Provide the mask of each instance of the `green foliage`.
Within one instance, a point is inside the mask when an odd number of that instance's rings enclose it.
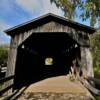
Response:
[[[8,46],[0,46],[0,66],[7,66],[8,53]]]
[[[84,0],[84,3],[83,1],[80,7],[82,12],[81,16],[83,20],[87,20],[86,19],[90,18],[90,25],[93,26],[97,23],[95,22],[99,22],[100,20],[100,0]],[[83,0],[81,0],[81,1],[82,1]]]
[[[90,37],[91,42],[90,40],[91,44],[92,50],[93,59],[94,69],[95,73],[100,73],[100,30],[98,30],[95,34]]]
[[[76,14],[75,15],[76,8],[79,3],[80,0],[50,0],[52,4],[53,1],[59,9],[60,7],[64,13],[64,16],[70,19],[73,19]]]
[[[86,21],[86,19],[90,19],[90,25],[94,27],[94,25],[98,22],[99,24],[100,18],[100,0],[50,0],[52,4],[53,1],[59,9],[60,7],[64,13],[64,16],[70,19],[74,19],[75,15],[76,17],[76,12],[78,8],[80,11],[80,16],[78,12],[78,15],[83,19],[81,20]]]
[[[100,100],[100,96],[95,96],[95,100]]]

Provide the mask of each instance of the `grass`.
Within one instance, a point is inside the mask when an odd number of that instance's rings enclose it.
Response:
[[[94,74],[95,78],[100,78],[100,67],[94,67]]]
[[[94,74],[95,78],[100,78],[100,67],[94,67]],[[95,100],[100,100],[100,96],[95,96]]]
[[[100,73],[100,67],[94,67],[94,73]]]
[[[100,100],[100,96],[95,96],[95,100]]]

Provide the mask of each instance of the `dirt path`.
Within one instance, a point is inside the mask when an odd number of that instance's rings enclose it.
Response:
[[[83,94],[87,92],[87,91],[83,86],[82,84],[79,83],[81,82],[75,81],[74,82],[69,80],[69,77],[65,76],[57,76],[59,77],[54,77],[46,79],[31,85],[27,88],[25,92],[48,92],[63,93],[67,93],[65,92],[70,93],[83,93]]]
[[[54,77],[46,79],[36,83],[29,86],[20,97],[18,100],[90,100],[90,94],[86,88],[78,81],[70,81],[68,76],[57,76],[59,77]],[[57,99],[54,99],[55,98]]]

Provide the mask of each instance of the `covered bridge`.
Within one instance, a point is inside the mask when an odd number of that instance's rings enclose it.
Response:
[[[92,28],[67,19],[50,13],[48,14],[47,14],[27,22],[12,28],[5,31],[7,35],[11,36],[10,52],[9,53],[7,70],[6,77],[14,75],[14,80],[12,80],[6,85],[9,85],[14,84],[14,88],[21,88],[22,86],[36,82],[45,78],[55,76],[68,74],[69,70],[72,65],[74,60],[77,59],[77,67],[80,67],[82,71],[82,75],[93,76],[92,58],[90,50],[90,44],[89,35],[93,34],[96,30]]]

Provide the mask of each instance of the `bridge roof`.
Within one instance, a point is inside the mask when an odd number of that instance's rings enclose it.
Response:
[[[33,25],[38,26],[41,24],[42,25],[51,21],[54,21],[62,24],[67,25],[73,28],[78,29],[81,31],[87,32],[87,33],[91,34],[95,32],[97,30],[93,28],[79,23],[65,18],[51,13],[47,13],[49,14],[46,14],[37,18],[31,20],[16,26],[6,30],[3,32],[7,33],[7,34],[12,36],[14,33],[15,32],[21,30],[26,28],[24,27],[28,27]]]

